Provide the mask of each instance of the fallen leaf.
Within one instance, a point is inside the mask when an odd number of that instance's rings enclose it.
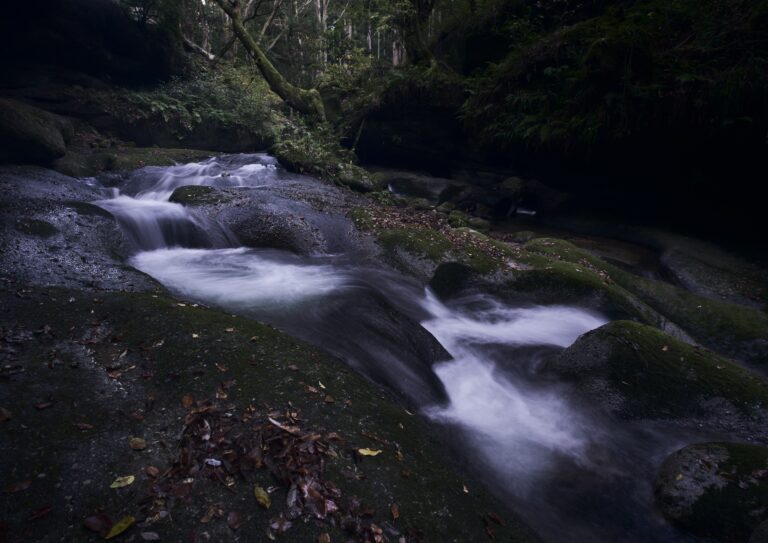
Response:
[[[233,511],[227,515],[227,524],[231,530],[235,530],[239,529],[242,522],[240,513]]]
[[[215,367],[221,372],[226,372],[228,371],[228,367],[222,364],[216,363],[215,362]]]
[[[156,478],[160,473],[160,469],[154,466],[149,466],[145,468],[145,472],[149,477]]]
[[[112,526],[112,527],[105,537],[105,539],[111,539],[121,534],[131,526],[135,523],[135,518],[132,516],[129,515],[124,517]]]
[[[160,539],[160,535],[155,532],[142,532],[140,535],[143,540],[146,541],[159,541]]]
[[[254,495],[259,505],[268,510],[271,506],[271,500],[266,490],[259,486],[254,486]]]
[[[331,543],[331,539],[329,534],[328,533],[324,533],[319,535],[317,539],[317,543]]]
[[[335,399],[330,395],[326,395],[324,399],[324,402],[330,404],[334,403],[335,401]]]
[[[661,350],[664,352],[667,352],[669,349],[667,345],[664,345]]]
[[[48,408],[52,406],[54,404],[51,402],[40,402],[42,403],[35,404],[34,407],[39,410],[43,410]]]
[[[487,512],[487,517],[494,522],[499,525],[505,525],[504,521],[494,512]]]
[[[138,437],[132,437],[130,440],[130,447],[134,450],[142,450],[146,449],[147,445],[146,441],[142,438]]]
[[[30,515],[29,520],[36,520],[44,517],[48,515],[53,509],[51,505],[47,505],[34,510]]]
[[[297,371],[299,370],[298,366],[292,364],[288,366],[289,369],[293,371]]]
[[[89,430],[94,428],[92,424],[85,423],[79,422],[81,423],[73,423],[73,427],[74,426],[79,429],[85,431],[85,430]]]
[[[233,333],[235,330],[234,328],[230,327],[231,328],[227,328],[226,327],[225,332],[229,333]]]
[[[31,485],[31,480],[24,480],[7,485],[5,491],[8,493],[14,493],[25,490]]]
[[[391,513],[393,520],[397,520],[400,516],[399,509],[398,505],[395,503],[393,503],[390,508]]]
[[[113,523],[111,519],[106,515],[101,513],[88,517],[84,521],[84,526],[88,529],[98,534],[104,538],[112,527]]]
[[[360,448],[362,449],[358,449],[358,453],[363,456],[376,456],[382,453],[382,450],[375,450],[367,448]]]
[[[0,407],[0,422],[4,422],[9,420],[13,417],[12,413],[8,410],[4,408]]]
[[[199,338],[199,334],[196,333],[192,333],[191,335],[193,339],[195,339]]]
[[[326,389],[326,386],[320,381],[318,381],[318,385],[323,389]]]
[[[464,484],[462,490],[465,494],[469,494],[470,492],[467,486],[465,485]]]
[[[119,477],[110,485],[110,488],[116,489],[128,486],[132,484],[135,480],[135,476],[131,475]]]
[[[192,395],[188,394],[187,394],[182,397],[182,403],[183,407],[188,409],[189,408],[194,404],[194,399]]]

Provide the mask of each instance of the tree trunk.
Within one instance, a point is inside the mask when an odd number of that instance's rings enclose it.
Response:
[[[295,86],[285,79],[269,60],[257,43],[244,27],[240,13],[228,0],[214,0],[214,2],[222,8],[230,18],[233,31],[243,45],[253,57],[260,72],[274,92],[284,100],[289,106],[302,113],[310,115],[317,115],[321,120],[325,120],[325,113],[323,104],[319,93],[314,89],[307,90]]]
[[[411,0],[409,9],[403,10],[395,20],[401,31],[403,45],[406,51],[407,61],[411,64],[433,64],[435,59],[427,44],[427,27],[429,19],[437,0]]]

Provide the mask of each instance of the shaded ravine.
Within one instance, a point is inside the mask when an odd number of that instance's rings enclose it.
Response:
[[[338,252],[319,251],[298,255],[284,250],[240,247],[236,236],[224,225],[168,199],[175,188],[191,184],[273,192],[289,181],[299,186],[319,182],[284,172],[266,155],[237,155],[169,168],[145,168],[133,173],[98,204],[113,213],[136,250],[130,264],[160,281],[175,294],[270,323],[339,357],[368,378],[399,393],[408,405],[419,409],[445,431],[445,442],[459,461],[525,517],[548,541],[695,541],[670,528],[653,509],[650,481],[663,456],[699,436],[684,436],[641,424],[617,424],[571,402],[569,389],[539,375],[538,366],[544,355],[568,347],[582,334],[607,322],[602,316],[573,306],[509,307],[486,295],[460,299],[446,305],[418,284],[383,265],[359,259],[353,247],[338,243]],[[316,224],[318,229],[353,229],[350,223],[342,217]]]

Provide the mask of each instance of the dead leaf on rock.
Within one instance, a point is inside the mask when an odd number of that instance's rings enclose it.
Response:
[[[34,510],[30,515],[29,520],[37,520],[46,516],[53,510],[52,506],[47,505]]]
[[[146,449],[147,445],[146,441],[142,438],[138,437],[132,437],[130,440],[130,447],[134,450],[142,450]]]
[[[110,488],[116,489],[125,487],[130,485],[135,481],[135,476],[131,475],[119,477],[110,485]]]
[[[78,423],[73,423],[73,426],[83,431],[93,429],[93,425],[86,423],[80,422]]]
[[[324,533],[319,535],[317,539],[317,543],[331,543],[331,539],[329,534],[328,533]]]
[[[235,511],[231,511],[227,516],[227,524],[231,530],[237,530],[240,528],[242,521],[240,513]]]
[[[383,452],[382,450],[375,450],[367,448],[360,448],[362,449],[358,449],[358,453],[362,456],[368,456],[373,457],[377,456]]]
[[[194,399],[192,395],[188,394],[187,394],[182,397],[181,403],[182,401],[182,406],[187,409],[191,407],[194,403]]]
[[[271,500],[266,490],[259,486],[254,486],[254,495],[256,499],[260,506],[261,506],[265,509],[269,509],[271,506]]]
[[[105,537],[105,539],[111,539],[121,534],[135,523],[135,519],[133,516],[127,515],[117,522],[112,527]]]
[[[225,332],[229,333],[233,333],[235,330],[234,328],[230,327],[231,328],[227,328],[226,327]]]
[[[335,399],[330,395],[326,395],[324,399],[324,402],[330,404],[335,403]]]
[[[54,404],[51,402],[41,402],[36,404],[35,403],[34,407],[39,410],[43,410],[48,408],[52,406]]]
[[[5,489],[6,493],[14,493],[25,490],[31,485],[31,480],[24,480],[7,485]]]
[[[149,477],[154,478],[156,478],[160,473],[160,469],[154,466],[148,466],[145,468],[145,472]]]

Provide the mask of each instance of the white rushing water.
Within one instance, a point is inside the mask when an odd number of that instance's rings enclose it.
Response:
[[[348,282],[348,274],[327,264],[314,264],[296,261],[278,251],[241,248],[213,250],[174,248],[142,252],[131,258],[131,264],[180,294],[225,308],[245,310],[256,308],[282,310],[299,303],[316,300],[341,288]]]
[[[469,314],[446,306],[428,292],[423,305],[432,316],[422,323],[452,355],[453,359],[434,368],[447,390],[450,401],[446,407],[428,409],[428,414],[435,419],[459,425],[483,452],[487,462],[506,478],[514,479],[515,484],[530,480],[532,474],[546,468],[554,454],[565,454],[580,462],[588,445],[589,427],[581,418],[577,409],[569,405],[555,390],[534,389],[514,381],[510,372],[501,372],[498,362],[504,355],[494,357],[485,346],[548,346],[567,347],[581,335],[606,323],[605,319],[584,310],[562,306],[511,308],[490,300],[479,314]],[[523,363],[525,356],[518,360],[505,360],[507,364]]]

